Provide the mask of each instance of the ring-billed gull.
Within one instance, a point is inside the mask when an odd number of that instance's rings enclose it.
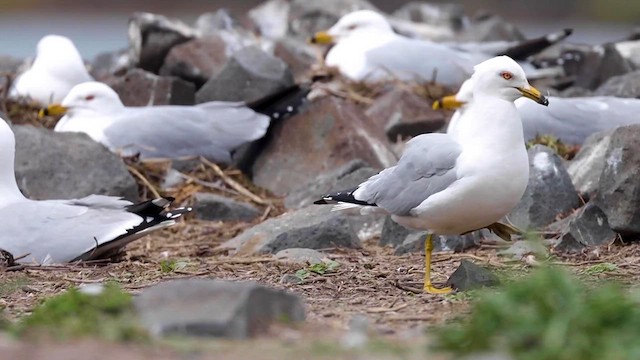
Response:
[[[65,37],[57,35],[47,35],[40,40],[37,46],[37,51],[35,59],[29,69],[17,77],[12,86],[9,93],[10,97],[27,97],[41,105],[61,102],[68,93],[75,85],[92,80],[77,49],[71,40]]]
[[[341,74],[354,81],[377,81],[389,79],[410,80],[431,80],[435,75],[438,82],[448,86],[456,87],[469,77],[474,65],[502,53],[490,53],[470,50],[481,49],[499,50],[504,48],[504,43],[495,49],[479,45],[456,47],[424,40],[411,39],[395,33],[392,27],[385,17],[375,11],[367,10],[360,10],[345,15],[333,26],[328,31],[316,33],[311,42],[321,44],[334,44],[327,54],[325,60],[327,66],[337,68]],[[550,40],[557,42],[569,35],[570,31],[565,31]],[[535,70],[530,64],[524,69],[529,73]]]
[[[116,92],[105,84],[97,82],[88,82],[75,86],[65,98],[61,105],[55,104],[48,107],[45,113],[54,114],[66,113],[53,129],[58,132],[82,132],[88,134],[94,140],[103,144],[113,151],[125,156],[140,154],[141,158],[178,158],[202,156],[212,161],[220,163],[229,163],[231,159],[231,152],[241,145],[263,137],[270,123],[270,117],[255,112],[242,103],[226,102],[210,102],[192,106],[175,106],[125,107]]]
[[[173,225],[176,219],[192,209],[188,208],[167,210],[172,198],[161,198],[141,203],[135,204],[117,197],[94,195],[79,199],[34,201],[24,197],[17,186],[14,172],[15,142],[14,134],[5,121],[0,118],[0,216],[4,219],[0,235],[0,248],[9,252],[15,256],[26,256],[20,261],[24,263],[34,262],[40,264],[61,263],[79,260],[88,260],[110,256],[130,242],[158,229]]]
[[[446,134],[427,134],[418,136],[409,141],[397,165],[383,170],[355,188],[326,195],[315,204],[341,203],[338,208],[360,207],[361,214],[373,211],[383,211],[391,215],[394,221],[409,228],[429,231],[425,244],[425,278],[424,291],[431,293],[447,293],[451,288],[439,289],[432,285],[430,277],[431,254],[433,247],[431,234],[456,235],[491,226],[509,212],[521,198],[527,185],[529,169],[528,158],[524,143],[522,125],[513,102],[518,98],[524,96],[544,105],[548,104],[547,99],[528,83],[523,69],[510,57],[500,56],[476,65],[473,77],[475,81],[472,88],[475,100],[468,105],[460,119],[456,137]]]
[[[532,140],[538,135],[553,135],[566,144],[573,145],[581,145],[591,134],[622,126],[640,123],[640,99],[622,98],[607,96],[598,96],[596,97],[581,97],[571,98],[549,97],[549,106],[545,108],[540,108],[534,104],[523,99],[518,99],[515,103],[523,124],[525,140]],[[472,86],[472,79],[467,79],[455,95],[446,96],[434,102],[433,109],[443,109],[456,110],[449,123],[446,133],[455,134],[458,119],[465,110],[466,104],[472,101],[473,95],[470,90]]]

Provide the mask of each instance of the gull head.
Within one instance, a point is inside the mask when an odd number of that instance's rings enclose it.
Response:
[[[344,16],[333,26],[329,30],[316,33],[310,40],[311,43],[322,44],[328,44],[335,43],[356,33],[364,32],[373,34],[381,32],[386,33],[394,33],[393,29],[385,17],[377,12],[370,10],[359,10],[348,14]]]
[[[37,45],[36,54],[38,56],[45,56],[58,54],[62,52],[70,52],[78,53],[76,48],[72,41],[68,38],[63,36],[57,35],[47,35],[40,39]]]
[[[84,82],[73,87],[63,100],[61,104],[53,104],[49,106],[41,111],[41,115],[60,115],[77,111],[88,110],[101,113],[120,110],[124,107],[117,93],[112,88],[105,84],[100,82]]]
[[[474,67],[474,73],[471,78],[473,95],[474,99],[477,95],[489,95],[498,97],[508,101],[514,101],[521,97],[528,98],[540,104],[547,106],[548,102],[547,98],[540,93],[541,92],[529,84],[524,71],[520,65],[508,56],[498,56],[485,61],[479,64]]]

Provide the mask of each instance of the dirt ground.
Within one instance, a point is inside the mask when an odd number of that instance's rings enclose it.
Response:
[[[468,311],[468,299],[462,295],[439,296],[413,292],[413,288],[419,288],[423,278],[423,254],[393,255],[392,249],[378,246],[375,239],[365,243],[361,249],[324,249],[328,256],[340,264],[335,272],[323,275],[313,274],[299,284],[281,284],[282,276],[308,267],[303,264],[293,264],[267,256],[241,258],[213,251],[216,246],[250,225],[244,224],[233,225],[190,220],[131,244],[118,262],[44,267],[23,267],[0,273],[0,302],[10,320],[16,320],[28,312],[42,299],[62,292],[72,286],[116,280],[125,289],[134,294],[151,285],[171,279],[196,277],[256,281],[299,294],[304,299],[307,309],[307,322],[296,328],[278,328],[250,343],[260,348],[272,348],[276,358],[298,358],[301,353],[320,358],[328,354],[348,358],[350,353],[334,353],[327,344],[336,343],[347,331],[349,319],[356,314],[365,314],[370,321],[372,334],[375,338],[392,342],[386,348],[400,347],[405,358],[421,355],[425,348],[424,329],[447,321]],[[76,344],[42,344],[36,348],[7,339],[0,339],[0,350],[4,355],[18,353],[7,358],[58,358],[72,359],[89,349],[98,349],[103,346],[123,355],[119,358],[159,359],[172,358],[199,358],[213,353],[224,354],[226,358],[246,358],[248,349],[245,343],[222,341],[196,346],[197,351],[181,351],[167,345],[169,350],[158,352],[155,347],[105,344],[95,341],[82,341]],[[567,267],[577,274],[593,279],[611,278],[633,285],[640,277],[640,246],[617,244],[568,257],[553,256],[548,262]],[[462,254],[440,253],[434,255],[434,274],[436,282],[444,282],[464,258],[492,269],[502,276],[517,277],[525,274],[538,263],[530,258],[519,261],[507,261],[498,255],[495,246],[485,245]],[[178,261],[184,266],[177,270],[163,269],[162,262],[167,260]],[[609,263],[617,265],[605,271],[595,270],[594,264]],[[376,359],[394,355],[389,351],[375,354]],[[257,358],[272,358],[261,351]],[[43,346],[48,349],[45,354],[36,351]]]

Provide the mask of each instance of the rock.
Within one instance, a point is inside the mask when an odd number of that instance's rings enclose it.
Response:
[[[289,248],[278,251],[274,256],[278,259],[287,260],[292,262],[301,263],[318,264],[323,263],[329,261],[327,256],[318,251],[313,249],[303,248]]]
[[[3,249],[0,249],[0,270],[4,270],[10,267],[18,265],[15,261],[14,256],[9,252]]]
[[[304,0],[291,0],[290,5],[289,16],[288,20],[289,26],[289,33],[299,38],[306,39],[319,31],[327,30],[332,26],[344,15],[357,10],[369,10],[380,11],[367,0],[326,0],[321,2]]]
[[[253,165],[254,183],[279,195],[286,195],[313,181],[321,174],[331,172],[357,159],[361,160],[370,167],[379,169],[395,164],[397,160],[387,144],[382,130],[371,124],[358,106],[347,101],[333,97],[325,97],[309,103],[307,108],[296,115],[279,122],[272,127],[270,140]]]
[[[119,157],[111,152],[99,143],[95,142],[85,134],[77,133],[55,133],[46,129],[17,125],[12,127],[16,138],[16,176],[18,185],[23,193],[30,198],[39,200],[46,199],[64,199],[79,198],[94,194],[120,196],[136,202],[138,198],[137,184]]]
[[[225,42],[229,54],[233,53],[247,46],[255,46],[260,47],[264,45],[264,42],[257,38],[254,33],[243,28],[235,18],[225,9],[220,9],[214,12],[205,13],[199,16],[196,22],[196,28],[201,38],[205,38],[213,36],[220,37]]]
[[[175,77],[158,76],[140,69],[131,69],[123,76],[108,79],[104,81],[117,92],[125,106],[131,106],[174,105],[193,105],[195,102],[195,85]]]
[[[242,339],[264,334],[271,324],[278,322],[294,323],[304,321],[305,313],[303,302],[298,296],[287,292],[260,285],[254,282],[237,282],[203,279],[190,279],[165,282],[146,289],[133,301],[143,325],[154,335],[185,335],[227,337],[237,339]]]
[[[221,71],[202,86],[195,96],[198,103],[210,101],[242,101],[250,103],[259,101],[284,90],[293,85],[293,76],[287,65],[283,61],[268,54],[256,47],[252,46],[237,51]]]
[[[609,83],[612,77],[629,73],[633,70],[632,65],[625,59],[620,54],[611,43],[606,45],[598,45],[594,47],[589,51],[572,51],[563,54],[563,65],[566,75],[575,77],[574,85],[587,89],[594,90],[598,88],[596,95],[614,95],[610,93],[602,93],[610,90],[605,88],[601,93],[599,87],[606,82]]]
[[[217,250],[229,250],[238,255],[248,255],[270,253],[276,253],[284,249],[299,248],[319,249],[335,247],[358,248],[360,244],[356,231],[347,217],[340,213],[331,212],[330,206],[311,206],[306,208],[286,213],[276,218],[272,218],[253,227],[219,246]]]
[[[130,53],[128,49],[123,49],[123,50],[101,53],[96,56],[91,64],[90,71],[92,76],[98,81],[103,81],[114,76],[121,76],[125,74],[127,70],[133,67],[133,62],[130,57]]]
[[[509,257],[510,259],[520,261],[526,256],[531,254],[541,258],[547,258],[548,252],[546,248],[541,241],[533,240],[520,240],[514,242],[510,247],[504,250],[499,251],[498,255]]]
[[[565,168],[561,159],[553,150],[541,145],[536,145],[528,150],[530,167],[529,182],[525,193],[520,201],[507,217],[513,225],[520,229],[538,229],[553,222],[558,215],[568,214],[572,210],[580,207],[581,201]]]
[[[203,220],[216,221],[242,221],[249,222],[260,216],[261,212],[255,207],[247,203],[241,202],[215,194],[207,193],[196,193],[194,196],[194,203],[193,207],[195,212],[196,218]]]
[[[470,24],[461,31],[458,35],[458,41],[463,42],[478,42],[501,41],[521,41],[525,40],[524,35],[518,30],[516,26],[506,21],[502,17],[495,15],[488,15],[481,15],[472,20]]]
[[[318,200],[318,197],[333,191],[339,191],[355,187],[377,173],[379,171],[369,167],[362,161],[358,160],[354,160],[335,170],[318,176],[310,182],[300,187],[288,195],[285,199],[285,206],[289,209],[299,209],[311,205],[314,201]]]
[[[280,39],[275,42],[274,55],[284,61],[290,67],[296,83],[302,83],[310,80],[312,67],[317,61],[316,50],[306,42],[302,40],[287,37]]]
[[[15,74],[19,72],[20,68],[26,63],[23,59],[15,58],[11,56],[5,55],[0,55],[0,72],[3,73]]]
[[[421,252],[425,252],[424,243],[427,232],[409,229],[393,221],[390,216],[386,216],[383,226],[380,241],[380,246],[392,245],[395,249],[395,255],[401,255],[406,253]],[[435,252],[448,251],[460,252],[475,246],[482,238],[486,238],[491,235],[486,230],[482,230],[459,236],[450,236],[434,235],[433,243]]]
[[[447,281],[447,285],[450,286],[459,291],[466,291],[483,287],[491,287],[499,285],[500,282],[497,276],[488,270],[472,263],[467,260],[462,260],[459,267],[454,272]]]
[[[606,82],[596,89],[594,96],[611,96],[627,98],[640,98],[640,70],[639,70],[617,76],[610,77]]]
[[[248,11],[248,17],[255,25],[260,35],[269,39],[277,39],[285,37],[288,31],[289,25],[288,21],[290,6],[289,2],[286,0],[269,0],[262,3],[256,7]]]
[[[194,39],[173,47],[169,52],[165,59],[163,64],[159,71],[160,75],[175,76],[187,81],[194,83],[198,88],[205,84],[211,77],[220,73],[229,60],[226,44],[223,39],[216,35],[212,35],[202,39]]]
[[[577,155],[568,164],[567,171],[577,191],[582,194],[593,195],[598,188],[599,184],[600,176],[605,165],[605,155],[611,139],[612,130],[593,134],[586,139]]]
[[[303,281],[302,279],[294,274],[284,274],[280,280],[280,283],[282,284],[289,285],[287,284],[296,285],[302,283]]]
[[[636,40],[624,41],[615,43],[615,47],[618,52],[637,69],[640,68],[640,42],[637,38]]]
[[[640,183],[638,179],[638,170],[640,166],[640,124],[616,128],[611,134],[608,147],[605,156],[605,164],[600,177],[595,204],[599,206],[607,216],[610,227],[615,231],[624,235],[640,234]]]
[[[422,97],[405,89],[397,88],[379,97],[371,107],[366,111],[366,115],[379,127],[384,128],[387,136],[390,141],[396,141],[400,138],[414,137],[421,134],[435,132],[442,128],[446,123],[445,114],[441,111],[432,110],[432,104]]]
[[[157,73],[162,65],[165,57],[173,46],[187,41],[194,38],[195,34],[191,28],[178,20],[165,17],[165,16],[141,12],[137,12],[130,18],[128,31],[130,46],[130,56],[136,66],[153,73]]]
[[[617,235],[609,226],[607,217],[603,211],[596,205],[592,203],[588,203],[582,209],[571,216],[567,229],[561,236],[560,241],[555,248],[556,251],[571,252],[579,252],[586,247],[611,244],[614,241]]]
[[[467,19],[463,5],[446,3],[439,4],[420,1],[413,1],[404,5],[392,13],[394,17],[414,22],[423,23],[448,28],[457,31],[462,29]]]

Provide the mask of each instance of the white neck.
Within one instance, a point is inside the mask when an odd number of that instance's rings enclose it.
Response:
[[[16,182],[14,166],[15,158],[15,138],[13,133],[4,120],[0,119],[0,150],[0,204],[4,204],[25,199],[18,187]]]

